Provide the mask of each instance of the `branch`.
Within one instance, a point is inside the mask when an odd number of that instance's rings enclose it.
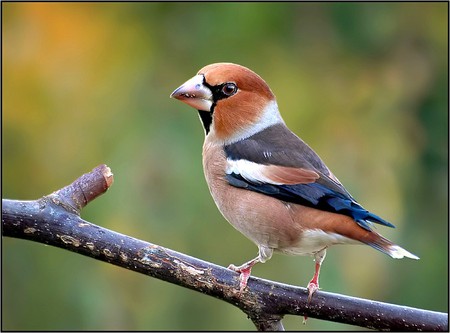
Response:
[[[281,320],[286,314],[312,317],[379,330],[438,331],[448,331],[448,314],[373,301],[320,291],[315,294],[310,304],[306,304],[308,293],[306,289],[253,277],[249,279],[247,288],[243,293],[239,293],[239,274],[211,263],[150,243],[97,226],[80,218],[81,209],[111,186],[113,181],[112,173],[108,167],[101,165],[60,190],[34,201],[22,201],[2,199],[2,222],[3,236],[26,239],[59,247],[188,288],[218,298],[236,306],[245,312],[259,330],[283,330]]]

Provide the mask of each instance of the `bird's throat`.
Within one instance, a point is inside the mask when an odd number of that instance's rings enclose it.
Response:
[[[205,134],[207,135],[209,133],[211,124],[212,124],[212,118],[213,114],[212,112],[206,111],[198,110],[199,116],[203,126],[205,130]]]

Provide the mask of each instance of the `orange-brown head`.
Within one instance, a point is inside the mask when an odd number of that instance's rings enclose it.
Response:
[[[257,74],[245,67],[230,63],[215,63],[203,67],[196,76],[187,81],[170,95],[182,101],[198,110],[207,135],[211,133],[224,142],[232,142],[249,136],[268,126],[278,123],[283,122],[279,113],[275,97],[266,82]]]

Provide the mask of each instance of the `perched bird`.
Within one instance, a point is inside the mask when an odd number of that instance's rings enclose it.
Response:
[[[270,259],[274,251],[288,254],[313,256],[315,261],[315,274],[307,286],[309,293],[308,301],[319,286],[319,272],[328,247],[335,244],[366,244],[394,258],[419,258],[375,232],[372,227],[373,223],[394,227],[391,223],[366,210],[355,200],[314,151],[287,127],[279,112],[275,96],[264,80],[248,68],[233,63],[216,63],[207,65],[170,95],[198,110],[199,116],[206,134],[203,149],[203,165],[205,177],[212,196],[218,208],[228,222],[258,246],[259,250],[258,256],[240,266],[229,265],[230,269],[240,273],[240,291],[245,288],[253,266],[257,263],[263,263]]]

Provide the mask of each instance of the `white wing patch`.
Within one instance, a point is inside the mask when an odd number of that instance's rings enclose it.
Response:
[[[234,173],[240,175],[245,179],[250,182],[259,184],[264,183],[270,183],[276,185],[281,185],[284,183],[274,182],[264,175],[263,173],[266,166],[253,162],[246,160],[240,159],[242,160],[234,160],[227,158],[227,164],[226,173],[230,174]]]
[[[258,184],[265,183],[276,185],[301,184],[311,183],[317,180],[319,176],[315,171],[301,168],[288,167],[276,165],[266,165],[260,164],[243,159],[239,160],[235,160],[228,158],[227,161],[227,166],[226,173],[230,174],[234,173],[242,176],[247,181]]]

